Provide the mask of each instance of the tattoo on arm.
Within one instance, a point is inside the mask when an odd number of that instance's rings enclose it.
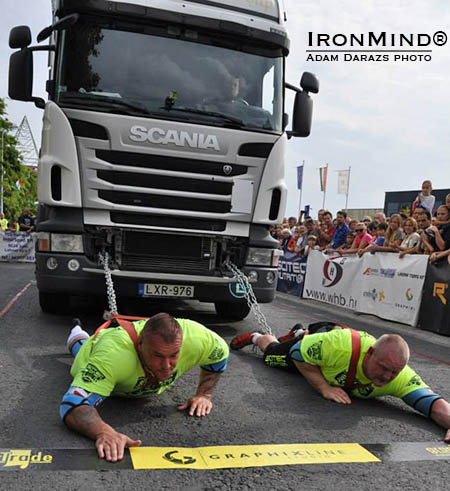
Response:
[[[221,373],[214,373],[208,372],[204,370],[201,370],[200,377],[199,385],[197,391],[197,395],[210,397],[212,394],[217,384],[220,377]]]
[[[69,428],[95,440],[103,425],[105,425],[98,412],[94,407],[86,405],[75,407],[66,417],[65,422]]]

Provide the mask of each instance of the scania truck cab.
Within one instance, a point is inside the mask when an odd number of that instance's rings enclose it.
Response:
[[[214,303],[218,313],[239,320],[249,313],[245,292],[228,265],[233,264],[248,277],[258,302],[272,302],[276,289],[279,243],[270,236],[270,227],[283,219],[287,193],[284,177],[288,138],[310,134],[312,110],[311,92],[318,93],[318,81],[312,74],[303,73],[300,89],[285,82],[285,61],[290,48],[282,5],[278,0],[57,0],[52,3],[53,23],[37,35],[38,46],[31,46],[31,32],[26,25],[11,29],[9,44],[15,50],[10,59],[9,94],[12,99],[31,101],[44,110],[42,140],[38,170],[38,197],[40,205],[37,227],[36,276],[41,308],[48,312],[66,311],[71,296],[105,295],[104,258],[110,258],[108,266],[118,297],[177,297]],[[48,101],[32,96],[33,51],[49,51]],[[286,130],[289,121],[284,108],[286,88],[296,91],[291,132]]]

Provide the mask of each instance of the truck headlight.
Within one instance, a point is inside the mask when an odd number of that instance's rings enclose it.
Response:
[[[82,253],[84,252],[82,236],[81,235],[63,234],[55,234],[51,233],[51,251],[54,252],[78,253]]]
[[[257,265],[271,267],[276,267],[278,264],[278,259],[279,255],[282,255],[282,251],[275,249],[254,248],[250,247],[248,251],[246,263],[248,265]]]

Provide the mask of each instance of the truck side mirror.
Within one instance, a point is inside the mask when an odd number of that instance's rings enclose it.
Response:
[[[27,26],[16,26],[11,29],[9,37],[9,47],[13,49],[19,49],[28,47],[31,43],[31,29]]]
[[[24,48],[10,55],[9,72],[9,83],[8,92],[11,99],[23,101],[32,101],[33,71],[33,55],[31,50],[27,48]]]
[[[41,98],[33,97],[32,93],[33,89],[33,51],[47,51],[54,50],[54,46],[36,47],[29,47],[31,40],[31,32],[29,26],[17,26],[11,29],[9,39],[9,46],[14,49],[21,48],[10,56],[8,94],[11,99],[28,102],[33,101],[38,108],[45,108],[45,101]]]
[[[287,133],[289,137],[306,137],[310,135],[312,123],[313,101],[307,92],[318,93],[319,89],[319,82],[316,76],[309,72],[304,72],[301,79],[300,84],[303,90],[286,83],[286,87],[296,92],[294,104],[293,114],[292,131]]]

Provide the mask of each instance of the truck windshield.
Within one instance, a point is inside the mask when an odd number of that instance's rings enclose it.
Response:
[[[283,58],[277,50],[259,50],[258,54],[250,53],[233,41],[218,43],[209,35],[207,44],[203,42],[201,34],[193,31],[174,32],[170,27],[161,35],[157,35],[148,28],[141,27],[140,32],[104,26],[81,20],[72,28],[63,33],[59,52],[55,100],[62,106],[78,107],[96,111],[113,112],[181,121],[194,121],[203,124],[253,129],[278,133],[282,131],[283,97]]]

